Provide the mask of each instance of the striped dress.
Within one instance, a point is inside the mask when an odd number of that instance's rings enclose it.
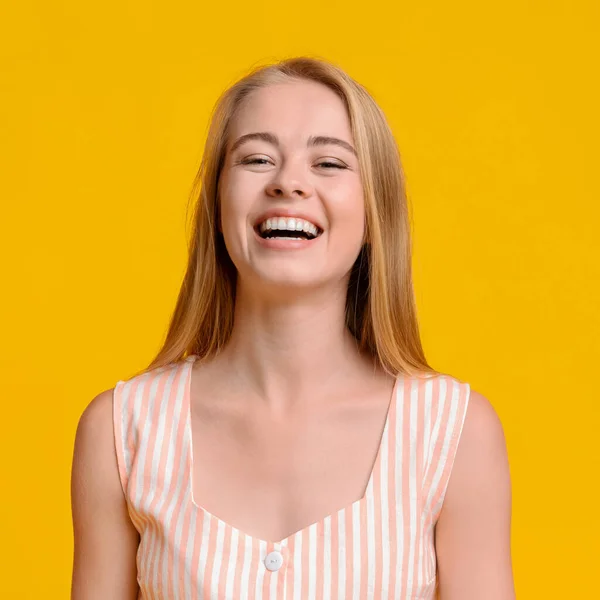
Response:
[[[446,374],[424,377],[400,375],[396,381],[376,459],[363,497],[276,543],[262,540],[244,533],[195,503],[191,485],[192,474],[190,388],[192,365],[198,356],[194,355],[116,383],[113,396],[114,434],[119,473],[130,517],[141,537],[137,559],[138,599],[157,600],[199,599],[206,600],[429,600],[435,598],[437,580],[434,527],[442,506],[463,425],[471,386]]]

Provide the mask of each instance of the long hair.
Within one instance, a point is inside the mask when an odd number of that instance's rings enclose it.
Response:
[[[269,65],[257,67],[222,93],[214,108],[199,169],[193,182],[190,199],[194,204],[187,267],[164,341],[157,355],[141,373],[181,360],[192,354],[204,359],[214,356],[224,347],[232,333],[237,273],[217,228],[219,213],[218,188],[228,137],[229,126],[241,103],[255,90],[272,84],[307,79],[325,85],[341,98],[346,107],[358,156],[365,201],[366,219],[365,242],[351,271],[346,304],[346,323],[361,349],[367,351],[390,375],[438,374],[426,361],[420,339],[412,278],[410,225],[404,175],[396,142],[383,112],[368,91],[337,66],[325,60],[308,57],[294,57]]]

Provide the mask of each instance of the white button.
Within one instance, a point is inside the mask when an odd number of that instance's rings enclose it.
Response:
[[[266,556],[265,561],[265,565],[268,570],[272,571],[276,571],[282,566],[283,562],[283,557],[281,553],[277,551],[272,551]]]

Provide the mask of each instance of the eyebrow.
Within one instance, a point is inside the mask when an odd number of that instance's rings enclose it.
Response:
[[[353,146],[344,140],[330,136],[312,136],[308,138],[307,147],[312,147],[324,145],[337,145],[357,156],[357,153]],[[280,144],[277,136],[269,132],[255,132],[243,135],[234,142],[231,147],[230,152],[234,151],[245,142],[256,139],[264,141],[280,148]]]

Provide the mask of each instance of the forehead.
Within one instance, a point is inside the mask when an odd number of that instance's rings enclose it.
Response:
[[[274,133],[283,139],[306,138],[312,135],[329,135],[336,136],[351,142],[352,140],[350,121],[343,101],[337,94],[323,84],[311,81],[294,81],[294,82],[274,84],[251,92],[243,101],[230,125],[230,140],[244,134],[259,131],[266,131]]]

